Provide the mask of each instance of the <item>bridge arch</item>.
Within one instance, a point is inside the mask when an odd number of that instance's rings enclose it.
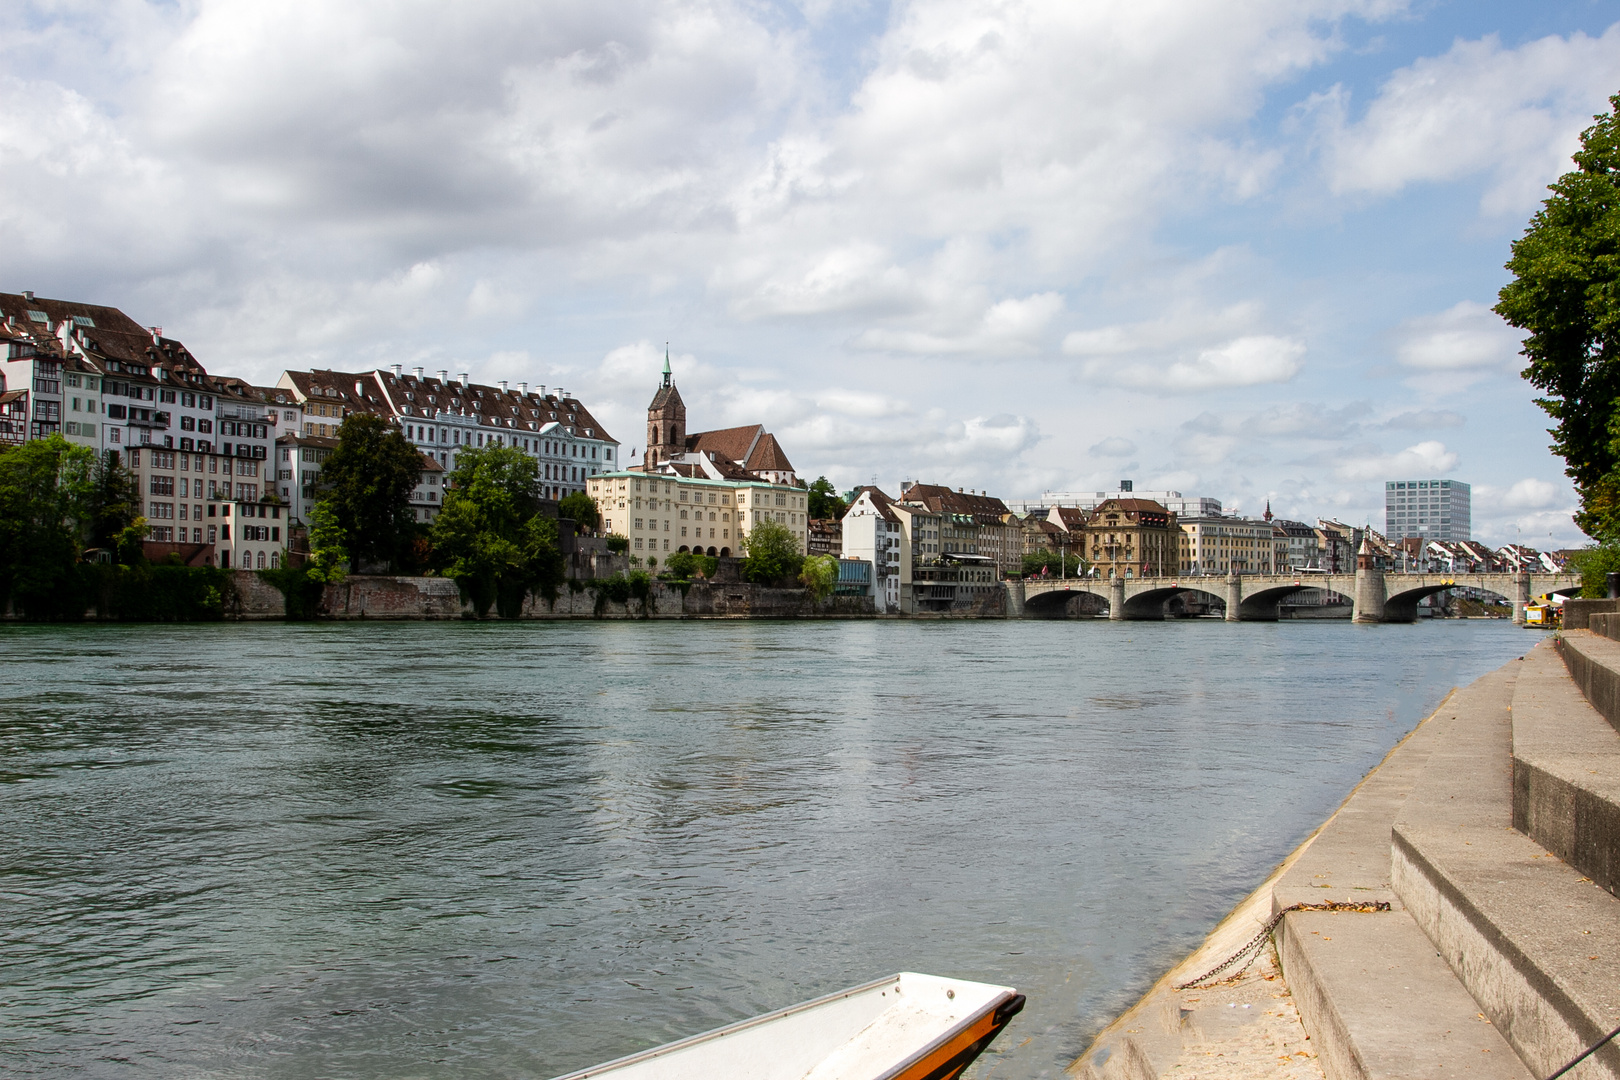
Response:
[[[1350,605],[1353,599],[1316,582],[1298,582],[1266,588],[1258,589],[1251,593],[1245,592],[1239,606],[1239,620],[1244,621],[1277,621],[1280,615],[1279,608],[1288,597],[1304,591],[1318,590],[1339,597],[1343,604]]]
[[[1211,607],[1225,608],[1225,598],[1207,590],[1178,584],[1173,584],[1162,587],[1145,589],[1127,597],[1123,617],[1130,620],[1163,620],[1166,616],[1166,605],[1178,596],[1187,595],[1196,595],[1204,598],[1204,603]]]
[[[1027,594],[1024,605],[1026,616],[1036,618],[1065,618],[1071,616],[1071,603],[1078,601],[1076,605],[1080,610],[1072,614],[1089,617],[1109,614],[1110,602],[1106,590],[1100,590],[1077,579],[1073,583],[1051,588],[1044,588]]]

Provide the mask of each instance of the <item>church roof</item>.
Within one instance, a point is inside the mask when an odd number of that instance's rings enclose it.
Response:
[[[770,471],[792,472],[794,469],[774,435],[764,432],[753,448],[743,465],[752,472]]]

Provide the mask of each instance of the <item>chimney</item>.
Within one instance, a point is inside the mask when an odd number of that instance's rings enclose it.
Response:
[[[414,377],[420,381],[424,375],[424,368],[420,366],[417,366],[412,368]]]
[[[507,380],[500,380],[499,385],[502,393],[509,393],[509,384]]]
[[[463,388],[469,384],[469,373],[466,372],[458,373],[457,377]]]
[[[28,290],[24,290],[21,295],[28,301],[33,301],[35,295],[33,291]]]
[[[396,364],[391,365],[391,370],[396,378],[403,376],[403,364]]]
[[[539,387],[538,393],[541,398],[545,398],[547,395],[547,387],[542,383]]]
[[[519,393],[525,395],[528,393],[528,383],[525,381],[518,383]]]
[[[446,370],[438,370],[438,378],[441,383],[449,383],[449,372]]]

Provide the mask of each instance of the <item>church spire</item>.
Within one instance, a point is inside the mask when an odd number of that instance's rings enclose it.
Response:
[[[663,386],[667,387],[671,385],[672,375],[669,354],[669,345],[666,341],[666,354],[662,372],[663,380]]]

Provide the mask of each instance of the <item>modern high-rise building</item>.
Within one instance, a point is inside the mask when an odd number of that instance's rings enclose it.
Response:
[[[1471,488],[1469,484],[1453,480],[1429,479],[1386,482],[1386,535],[1393,540],[1415,537],[1447,541],[1471,540]]]

